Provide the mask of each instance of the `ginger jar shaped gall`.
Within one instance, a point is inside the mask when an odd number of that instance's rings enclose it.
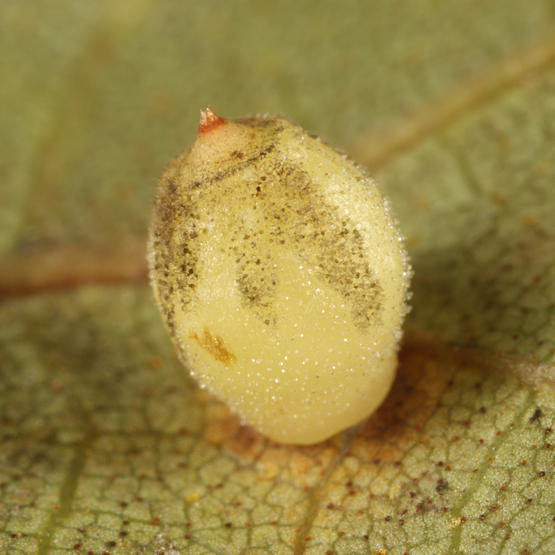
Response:
[[[159,181],[149,241],[150,277],[158,306],[182,360],[197,381],[226,403],[247,423],[274,440],[286,443],[307,444],[318,442],[364,419],[376,409],[390,389],[395,374],[402,322],[405,316],[410,270],[402,239],[387,201],[369,176],[352,161],[300,127],[275,116],[257,116],[229,122],[208,109],[203,112],[195,144],[172,161]]]

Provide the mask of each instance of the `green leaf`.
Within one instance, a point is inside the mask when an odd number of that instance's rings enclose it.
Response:
[[[555,409],[555,158],[555,13],[552,2],[455,1],[373,2],[207,2],[99,1],[92,4],[40,0],[2,5],[0,116],[1,155],[0,226],[0,549],[1,553],[412,553],[555,553],[555,498],[552,431]],[[240,424],[227,408],[196,387],[176,358],[145,281],[144,244],[156,178],[170,158],[193,140],[199,109],[208,104],[229,118],[260,111],[279,113],[325,137],[368,166],[391,200],[407,238],[415,271],[412,305],[396,383],[383,406],[367,421],[323,443],[308,447],[279,446]]]

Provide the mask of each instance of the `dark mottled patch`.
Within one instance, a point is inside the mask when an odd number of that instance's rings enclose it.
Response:
[[[300,260],[316,269],[316,275],[341,295],[350,304],[355,325],[362,329],[368,328],[378,315],[381,305],[381,288],[373,276],[368,264],[362,236],[353,223],[338,216],[336,209],[325,202],[317,187],[302,169],[290,164],[277,163],[271,166],[265,181],[261,180],[256,184],[254,198],[264,197],[264,203],[253,207],[253,211],[258,212],[259,218],[256,229],[251,229],[235,247],[237,254],[237,283],[246,304],[252,308],[260,319],[267,323],[276,321],[277,317],[272,308],[272,299],[276,285],[274,266],[275,260],[271,253],[262,252],[259,244],[266,244],[272,241],[289,248],[298,254]],[[237,221],[235,225],[246,225]],[[257,233],[261,241],[256,240]]]
[[[539,418],[540,418],[541,414],[542,414],[541,409],[537,408],[532,416],[529,420],[530,423],[532,423]]]
[[[381,288],[373,276],[367,262],[367,256],[362,237],[353,222],[339,216],[336,208],[329,205],[318,191],[318,186],[312,183],[307,173],[291,164],[282,168],[280,177],[287,202],[287,209],[282,215],[289,220],[289,234],[293,248],[302,260],[317,269],[316,275],[342,296],[351,306],[354,324],[361,329],[367,328],[377,317],[381,307]]]
[[[276,316],[273,312],[272,307],[272,299],[276,289],[277,280],[273,266],[273,260],[268,258],[262,259],[256,249],[252,249],[248,256],[244,257],[242,264],[238,267],[236,280],[239,290],[243,297],[244,301],[266,325],[276,324]]]
[[[441,478],[438,480],[436,488],[435,488],[438,493],[442,494],[443,491],[448,488],[448,482]]]
[[[198,234],[198,214],[195,210],[195,203],[184,201],[182,195],[182,191],[178,188],[171,175],[163,177],[159,186],[157,198],[155,204],[155,223],[151,232],[154,256],[154,264],[152,269],[156,276],[156,283],[161,310],[165,318],[166,324],[171,334],[175,334],[175,306],[176,298],[180,299],[182,306],[186,306],[192,298],[198,279],[197,267],[198,261],[198,250],[195,245]],[[186,230],[182,227],[182,222],[187,222]]]
[[[273,245],[296,253],[300,262],[313,268],[317,277],[342,296],[351,308],[354,324],[362,330],[366,329],[379,318],[382,291],[368,264],[363,239],[354,222],[341,216],[335,207],[327,203],[317,183],[313,183],[301,165],[285,162],[276,147],[277,138],[284,126],[275,120],[248,119],[243,122],[254,127],[274,127],[264,132],[264,140],[254,152],[232,151],[230,163],[217,170],[201,182],[195,181],[177,186],[172,177],[185,158],[177,159],[161,180],[155,210],[155,219],[152,236],[155,251],[154,270],[162,310],[171,332],[176,302],[186,312],[194,298],[203,246],[209,238],[206,233],[209,220],[217,214],[215,225],[234,230],[229,254],[235,261],[235,280],[244,302],[265,325],[275,325],[278,320],[273,307],[278,275],[273,265],[279,265]],[[234,211],[226,213],[220,209],[228,195],[240,200],[249,216]],[[206,334],[192,338],[217,352],[214,342]],[[230,182],[230,178],[248,169],[247,179]]]
[[[205,189],[209,189],[214,187],[214,185],[221,181],[241,172],[267,156],[273,149],[267,152],[267,147],[264,147],[256,152],[256,153],[247,159],[241,162],[236,161],[231,165],[222,170],[218,171],[211,175],[209,175],[203,183]],[[188,187],[192,188],[193,183]]]

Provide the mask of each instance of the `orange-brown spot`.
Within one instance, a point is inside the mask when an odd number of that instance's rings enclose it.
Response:
[[[222,337],[216,335],[212,335],[206,326],[201,337],[195,332],[190,332],[188,336],[189,338],[194,340],[199,346],[201,348],[205,350],[217,360],[227,366],[229,366],[232,362],[236,360],[236,356],[225,348]]]
[[[198,131],[199,135],[210,131],[220,126],[220,125],[228,123],[228,120],[219,116],[210,108],[206,108],[205,110],[201,110],[200,121]]]

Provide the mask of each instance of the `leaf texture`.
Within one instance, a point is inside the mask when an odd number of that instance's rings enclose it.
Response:
[[[92,4],[37,1],[2,5],[0,119],[2,141],[0,207],[0,551],[8,553],[411,553],[555,553],[552,427],[555,410],[555,158],[555,13],[552,2],[410,2],[205,2],[99,1]],[[145,282],[144,245],[155,181],[170,158],[192,141],[200,108],[210,104],[229,118],[255,112],[277,112],[327,138],[367,166],[391,201],[406,236],[414,267],[413,300],[396,383],[383,406],[367,421],[323,443],[304,448],[274,444],[238,422],[226,407],[196,387],[176,358]]]

